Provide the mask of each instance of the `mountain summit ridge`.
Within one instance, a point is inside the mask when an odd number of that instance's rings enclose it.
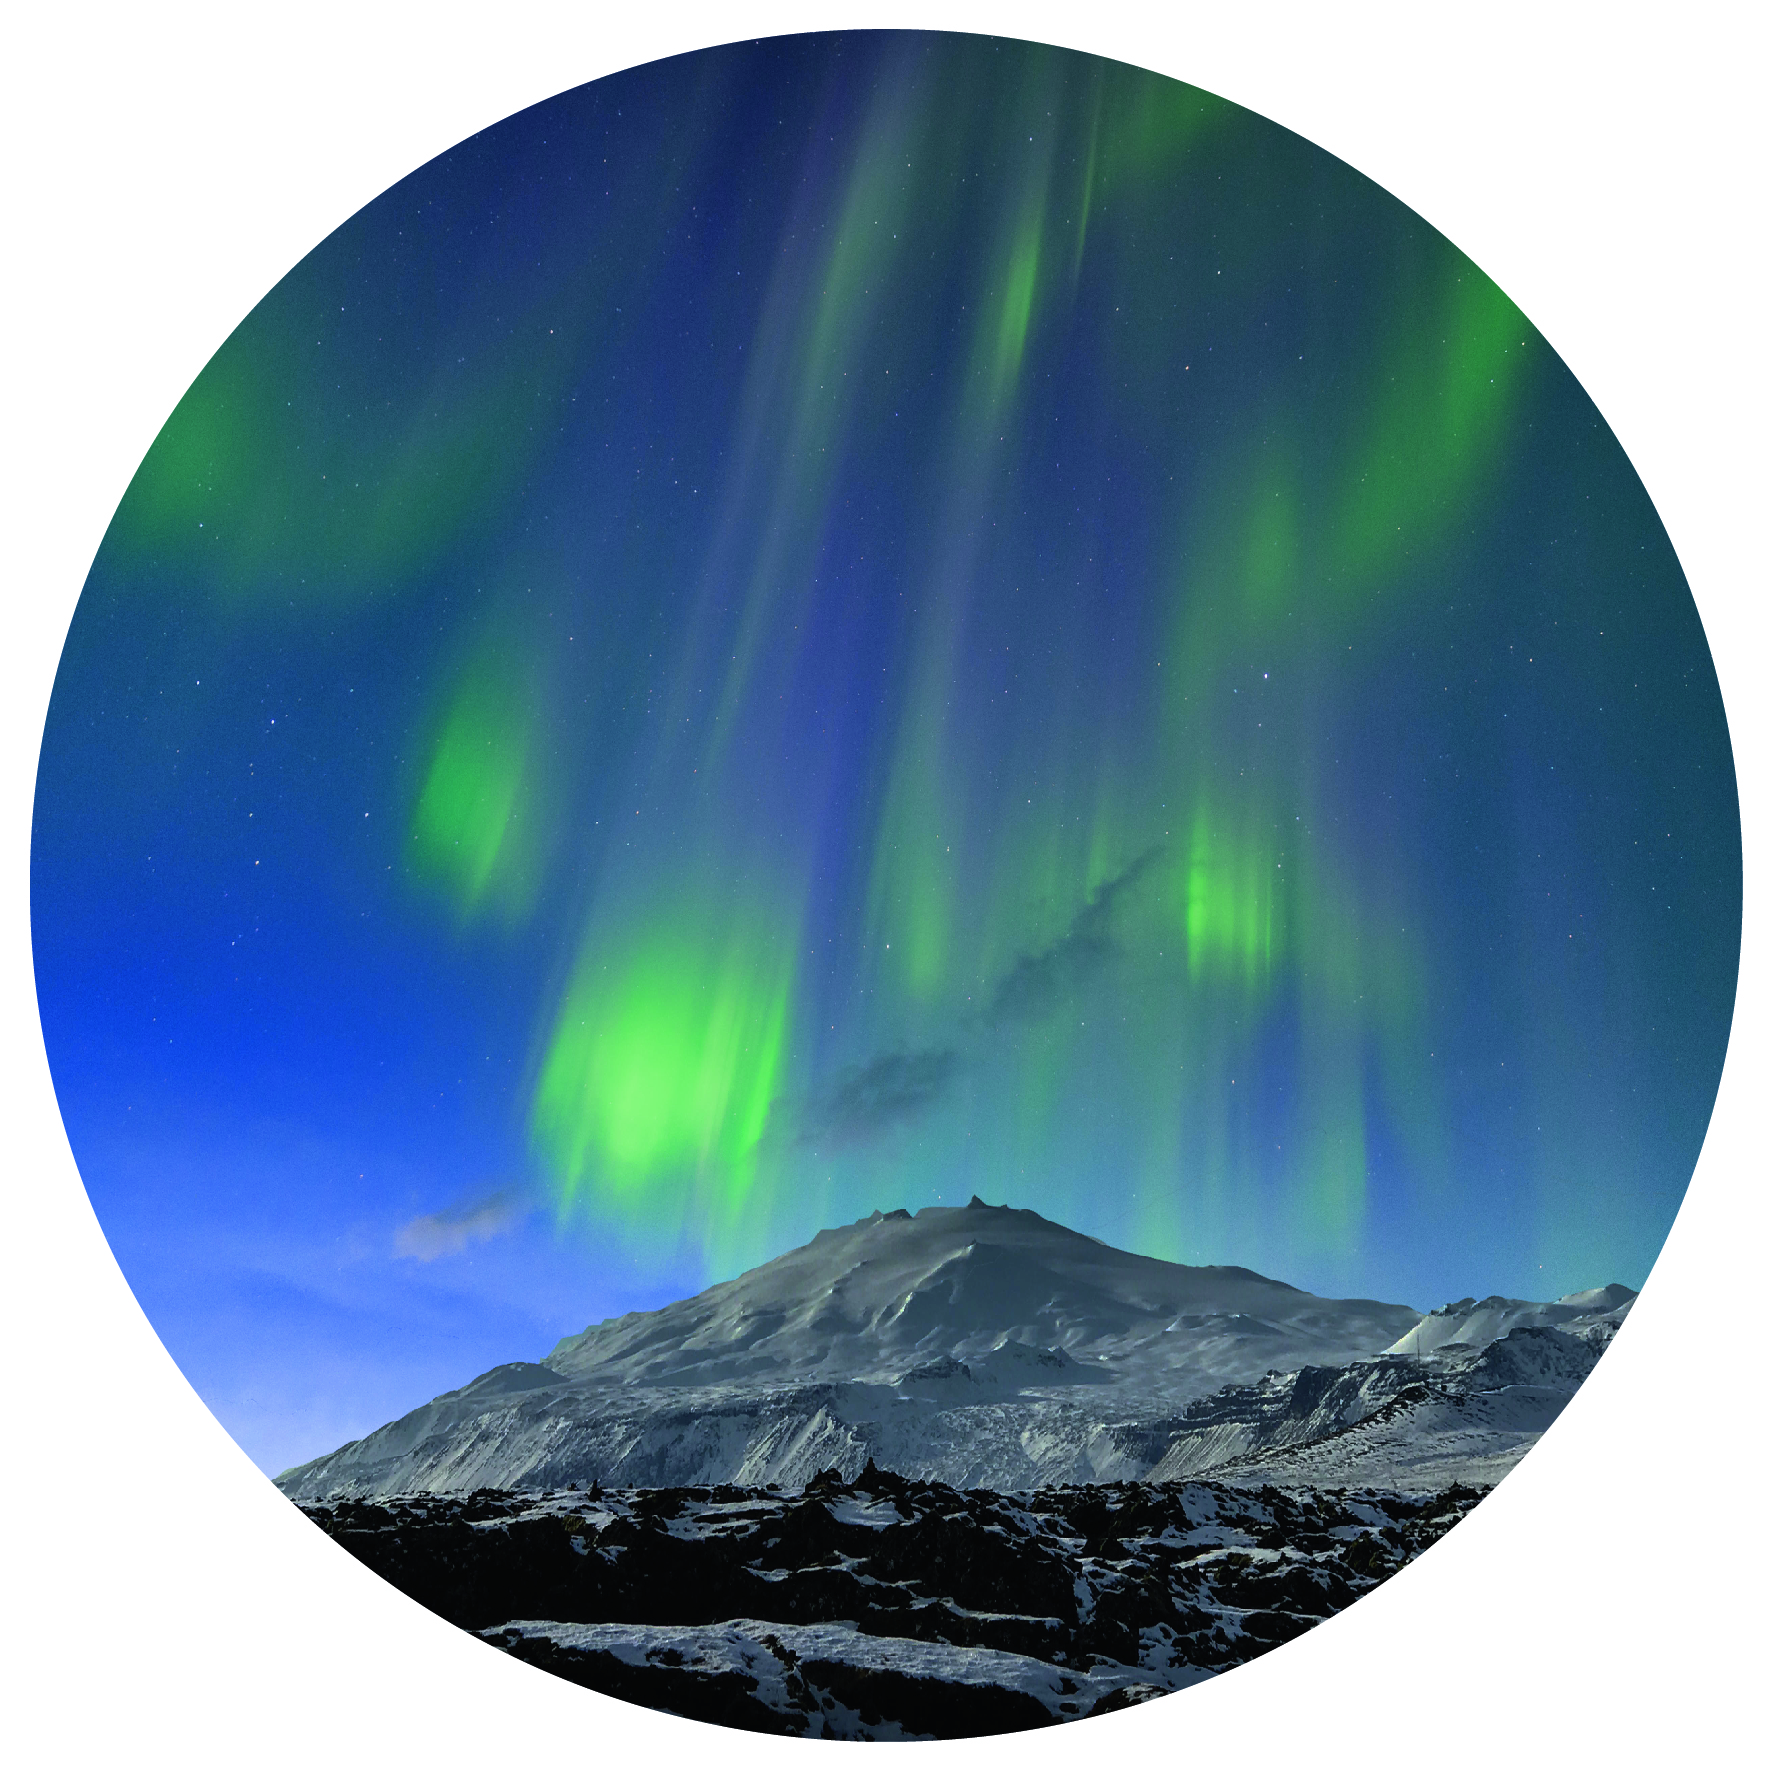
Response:
[[[907,1367],[944,1357],[967,1362],[1011,1341],[1054,1349],[1151,1382],[1174,1370],[1214,1337],[1271,1343],[1255,1371],[1265,1370],[1270,1354],[1334,1363],[1374,1351],[1415,1326],[1420,1311],[1369,1299],[1323,1299],[1240,1266],[1187,1266],[1115,1248],[1023,1208],[988,1205],[975,1194],[966,1206],[878,1211],[849,1225],[823,1229],[804,1245],[672,1305],[604,1321],[560,1342],[541,1362],[580,1383],[670,1385],[896,1380]],[[1233,1359],[1230,1368],[1209,1360],[1214,1378],[1241,1375],[1249,1361]]]

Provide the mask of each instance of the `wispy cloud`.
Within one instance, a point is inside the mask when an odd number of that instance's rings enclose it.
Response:
[[[1116,877],[1103,883],[1073,918],[1064,935],[1043,950],[1021,956],[1000,982],[987,1009],[987,1019],[993,1023],[1036,1020],[1052,1012],[1115,953],[1111,921],[1119,899],[1131,888],[1159,855],[1161,846],[1148,849]]]
[[[481,1243],[508,1231],[528,1215],[532,1205],[523,1189],[509,1186],[468,1204],[416,1217],[399,1226],[394,1234],[394,1253],[397,1258],[428,1262],[461,1252],[472,1244]]]
[[[924,1114],[947,1096],[965,1063],[961,1045],[977,1051],[1005,1023],[1035,1021],[1060,1008],[1116,951],[1112,923],[1119,902],[1162,852],[1159,845],[1146,851],[1115,877],[1103,883],[1073,917],[1062,936],[1043,949],[1020,956],[1001,979],[981,1015],[963,1021],[958,1046],[886,1052],[842,1072],[808,1098],[779,1104],[797,1145],[857,1143]]]
[[[869,1137],[926,1111],[948,1091],[959,1064],[959,1054],[951,1049],[883,1053],[862,1066],[843,1071],[826,1088],[803,1105],[800,1114],[800,1143],[826,1140],[842,1143]]]

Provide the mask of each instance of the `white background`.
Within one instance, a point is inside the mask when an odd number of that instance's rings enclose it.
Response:
[[[1292,1645],[1191,1693],[1077,1729],[914,1750],[991,1769],[1125,1752],[1252,1768],[1392,1763],[1729,1767],[1751,1760],[1750,1710],[1765,1675],[1769,1584],[1762,1275],[1769,1270],[1768,1157],[1757,1131],[1769,1063],[1767,483],[1765,46],[1747,6],[1269,4],[1186,6],[741,4],[632,7],[311,2],[304,5],[38,8],[8,33],[6,83],[4,644],[0,664],[0,1040],[4,1040],[4,1386],[5,1732],[22,1766],[454,1765],[718,1755],[737,1768],[858,1751],[708,1730],[605,1701],[500,1656],[384,1587],[307,1525],[221,1432],[155,1340],[102,1241],[60,1130],[36,1019],[28,947],[28,830],[36,754],[59,646],[102,530],[154,433],[215,346],[269,287],[335,225],[419,163],[524,104],[638,61],[737,37],[842,25],[934,25],[1043,39],[1152,66],[1253,107],[1348,160],[1441,227],[1509,292],[1562,354],[1614,427],[1659,507],[1698,598],[1725,692],[1743,795],[1747,905],[1738,1016],[1711,1136],[1674,1231],[1618,1344],[1534,1455],[1470,1521],[1376,1595]]]

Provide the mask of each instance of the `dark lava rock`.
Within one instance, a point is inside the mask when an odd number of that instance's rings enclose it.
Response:
[[[1105,1713],[1179,1688],[1291,1639],[1364,1594],[1453,1526],[1485,1493],[1462,1485],[1432,1496],[1376,1491],[1249,1490],[1202,1482],[1055,1487],[1011,1496],[904,1479],[867,1467],[852,1483],[827,1470],[799,1492],[734,1487],[410,1496],[303,1506],[312,1520],[373,1570],[426,1606],[520,1658],[615,1698],[745,1730],[851,1738],[979,1736]]]

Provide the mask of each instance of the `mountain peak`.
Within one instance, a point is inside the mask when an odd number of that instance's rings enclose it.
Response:
[[[1189,1266],[1121,1250],[1020,1207],[990,1204],[974,1193],[966,1205],[895,1209],[820,1231],[809,1243],[674,1305],[592,1326],[558,1344],[545,1363],[570,1381],[589,1385],[748,1386],[859,1381],[893,1384],[904,1372],[944,1358],[970,1364],[1009,1344],[1060,1351],[1111,1379],[1189,1387],[1297,1356],[1302,1364],[1369,1352],[1396,1338],[1417,1320],[1417,1311],[1367,1300],[1323,1300],[1243,1268]]]

